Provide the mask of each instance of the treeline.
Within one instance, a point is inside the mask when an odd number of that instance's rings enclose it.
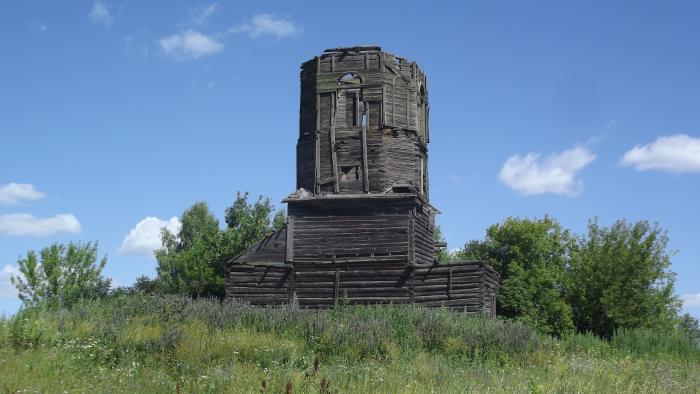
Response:
[[[591,332],[601,337],[610,338],[617,329],[644,328],[670,329],[691,324],[688,328],[697,330],[697,322],[690,316],[678,317],[681,303],[674,292],[675,273],[670,270],[672,252],[668,250],[668,235],[657,225],[642,221],[630,223],[620,219],[609,227],[601,226],[597,220],[589,221],[586,235],[578,235],[564,228],[554,219],[547,217],[541,219],[509,218],[488,228],[484,239],[470,241],[457,251],[440,255],[442,261],[482,260],[488,262],[501,275],[501,287],[496,299],[499,315],[524,321],[541,332],[557,336],[565,336],[575,332]]]
[[[621,220],[608,227],[601,226],[596,220],[589,221],[587,234],[577,235],[564,228],[553,218],[539,219],[509,218],[488,228],[484,239],[470,241],[457,251],[450,253],[443,252],[438,257],[441,262],[473,260],[481,260],[491,264],[501,276],[501,287],[497,297],[498,314],[503,317],[524,322],[541,333],[561,337],[577,333],[593,333],[602,338],[611,338],[617,330],[643,328],[682,332],[696,344],[700,338],[698,320],[687,314],[679,317],[680,303],[674,291],[675,274],[670,269],[672,252],[668,250],[668,236],[660,227],[644,221],[632,223]],[[224,297],[225,266],[228,261],[286,222],[285,211],[275,209],[269,199],[249,200],[247,193],[238,193],[232,205],[224,211],[224,227],[204,202],[196,203],[181,215],[181,227],[177,233],[162,229],[162,247],[155,252],[157,265],[155,278],[139,277],[132,286],[110,290],[110,282],[101,275],[107,258],[98,259],[97,244],[53,245],[36,253],[32,251],[18,261],[21,277],[12,278],[26,307],[39,303],[69,307],[77,300],[132,293],[177,294],[192,297]]]

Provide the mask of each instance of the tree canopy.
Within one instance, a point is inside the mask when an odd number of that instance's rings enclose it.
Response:
[[[67,245],[57,243],[42,249],[38,254],[34,251],[29,251],[26,256],[18,260],[19,270],[22,276],[12,276],[11,281],[18,290],[20,300],[26,305],[30,306],[43,302],[53,305],[62,306],[70,306],[81,298],[97,298],[108,294],[111,280],[103,278],[102,273],[107,261],[106,256],[97,262],[97,243],[89,243],[85,244],[72,242]]]
[[[161,292],[184,294],[197,297],[204,296],[223,297],[225,292],[225,270],[226,262],[244,251],[269,233],[282,227],[286,221],[284,211],[276,211],[269,199],[258,198],[254,203],[248,202],[248,193],[237,193],[235,201],[225,212],[226,228],[221,230],[218,219],[210,212],[206,203],[198,202],[184,212],[181,219],[182,225],[178,233],[174,234],[166,229],[162,230],[162,248],[156,251],[158,282]]]
[[[572,249],[572,238],[568,231],[564,230],[556,220],[546,217],[540,220],[509,218],[502,223],[491,226],[486,230],[486,238],[482,241],[471,241],[456,255],[456,259],[483,260],[490,264],[501,276],[501,286],[497,298],[497,309],[501,315],[521,319],[545,334],[564,335],[572,332],[574,328],[571,306],[566,302],[565,290],[562,285],[565,281],[567,259]]]
[[[451,260],[478,259],[490,263],[501,275],[501,286],[497,298],[499,314],[524,321],[544,333],[561,336],[574,332],[592,332],[602,337],[611,337],[617,329],[647,327],[670,329],[676,324],[679,304],[673,289],[675,275],[670,269],[672,251],[668,251],[668,236],[658,226],[642,221],[630,224],[623,220],[618,221],[608,228],[601,226],[597,220],[590,221],[586,235],[577,236],[566,230],[555,220],[547,217],[541,219],[508,218],[504,222],[489,227],[484,240],[470,241],[458,252],[451,256]]]
[[[568,297],[573,309],[576,326],[582,331],[591,331],[602,337],[611,337],[618,328],[657,327],[671,328],[678,311],[679,303],[674,293],[675,274],[670,270],[672,252],[667,251],[668,235],[656,225],[651,225],[645,221],[629,223],[621,219],[608,228],[600,226],[597,220],[591,220],[588,226],[588,234],[579,240],[577,249],[571,259],[569,281],[567,285]]]

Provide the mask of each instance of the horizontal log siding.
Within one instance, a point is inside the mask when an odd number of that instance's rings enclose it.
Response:
[[[408,280],[410,272],[402,260],[380,262],[335,264],[301,263],[295,264],[296,276],[296,282],[295,293],[300,306],[312,308],[321,308],[328,307],[341,302],[351,304],[401,303],[409,302],[409,285]]]
[[[229,268],[226,292],[227,297],[246,301],[254,305],[276,305],[285,304],[289,302],[291,294],[289,292],[290,277],[292,274],[292,267],[274,267],[258,266],[239,264],[232,264]]]
[[[435,262],[435,250],[433,233],[434,229],[432,223],[431,212],[424,206],[418,205],[415,210],[414,216],[415,224],[415,238],[414,242],[415,248],[416,263],[423,264],[431,264]]]
[[[361,70],[365,70],[365,53],[349,53],[345,55],[339,54],[324,54],[321,58],[321,72],[324,73],[338,72],[343,73]],[[367,52],[367,61],[369,70],[377,70],[379,67],[379,58],[380,52]]]
[[[415,133],[403,131],[395,131],[387,130],[382,134],[381,147],[381,153],[383,164],[381,170],[384,178],[382,183],[390,187],[396,184],[410,184],[419,189],[421,184],[421,158],[419,142],[416,137]]]
[[[484,312],[484,297],[483,286],[485,277],[484,272],[484,263],[466,263],[464,264],[436,265],[429,268],[417,268],[414,272],[413,278],[414,294],[414,302],[420,304],[433,307],[442,306],[466,312],[475,314]]]
[[[256,266],[235,266],[231,269],[227,283],[227,296],[247,301],[256,305],[279,304],[295,300],[301,308],[327,308],[339,303],[357,304],[414,303],[430,307],[443,307],[475,314],[485,313],[489,316],[495,316],[495,306],[492,302],[491,292],[484,295],[483,287],[496,291],[498,287],[497,276],[489,266],[480,262],[432,266],[425,268],[408,267],[402,260],[356,263],[328,263],[296,262],[292,268],[275,268]]]
[[[318,260],[339,258],[348,259],[355,257],[394,256],[406,256],[408,251],[407,233],[408,223],[408,214],[386,214],[346,217],[323,216],[311,217],[295,217],[294,240],[294,257],[296,261],[305,260]]]

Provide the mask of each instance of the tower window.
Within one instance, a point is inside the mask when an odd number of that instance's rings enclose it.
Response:
[[[355,180],[359,180],[360,176],[359,165],[353,166],[340,166],[340,181],[345,182]]]
[[[340,86],[349,85],[359,85],[362,83],[361,79],[359,75],[355,73],[347,73],[340,78],[338,83]]]

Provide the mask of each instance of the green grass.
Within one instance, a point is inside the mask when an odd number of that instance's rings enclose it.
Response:
[[[448,311],[408,306],[360,307],[345,306],[323,312],[289,308],[263,309],[243,304],[172,297],[122,296],[100,301],[79,303],[70,310],[35,309],[22,311],[13,318],[0,319],[0,390],[7,392],[265,392],[282,393],[289,382],[293,392],[447,392],[696,392],[700,390],[700,351],[681,336],[647,330],[619,331],[611,341],[603,341],[592,335],[575,335],[562,340],[540,336],[519,322],[476,318]]]

